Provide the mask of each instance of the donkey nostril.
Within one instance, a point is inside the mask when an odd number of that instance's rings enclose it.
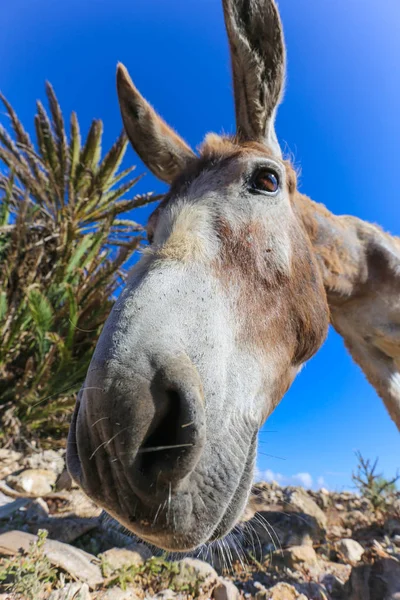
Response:
[[[142,445],[139,453],[148,453],[162,449],[164,450],[173,445],[176,441],[179,419],[180,415],[181,399],[178,392],[174,391],[166,391],[166,398],[167,400],[165,409],[156,417],[152,424],[150,433]]]
[[[185,476],[185,464],[193,454],[198,443],[198,431],[196,419],[193,413],[193,398],[189,397],[185,393],[175,390],[165,389],[162,395],[164,400],[154,418],[147,436],[138,452],[138,456],[141,472],[146,475],[152,473],[158,477],[160,473],[170,479],[173,471],[173,478],[179,480]]]

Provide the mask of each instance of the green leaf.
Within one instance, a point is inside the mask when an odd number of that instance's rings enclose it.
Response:
[[[40,290],[36,288],[31,288],[27,294],[27,302],[29,311],[37,330],[38,334],[44,337],[46,333],[50,331],[53,323],[54,317],[52,306],[48,300]]]
[[[94,241],[92,235],[87,234],[87,235],[83,237],[77,245],[71,257],[65,270],[66,275],[70,275],[74,272],[76,268],[81,267],[82,259],[91,247]]]
[[[81,149],[81,138],[79,125],[75,111],[71,114],[70,125],[70,171],[69,175],[71,184],[73,182],[79,162],[80,155]]]
[[[0,291],[0,323],[6,317],[7,313],[8,306],[7,299],[7,295],[5,291]]]
[[[101,163],[96,176],[96,185],[100,190],[107,189],[112,182],[115,174],[121,164],[125,154],[128,143],[128,141],[124,132],[122,132]]]

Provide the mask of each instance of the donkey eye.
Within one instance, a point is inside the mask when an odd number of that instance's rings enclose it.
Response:
[[[264,168],[258,170],[253,176],[251,182],[251,190],[258,192],[264,192],[272,194],[276,192],[279,188],[279,178],[277,174],[271,169]]]

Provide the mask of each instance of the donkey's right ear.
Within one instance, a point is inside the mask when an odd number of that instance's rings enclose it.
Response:
[[[156,177],[165,182],[170,184],[179,173],[184,169],[187,163],[196,156],[188,145],[170,128],[141,95],[134,85],[126,68],[119,62],[117,69],[117,88],[121,113],[125,130],[135,151]]]
[[[281,152],[274,128],[275,114],[283,93],[285,74],[285,46],[282,27],[278,10],[274,0],[223,0],[225,22],[230,44],[235,102],[237,133],[242,140],[253,140],[262,142],[269,146],[276,155],[280,156]]]

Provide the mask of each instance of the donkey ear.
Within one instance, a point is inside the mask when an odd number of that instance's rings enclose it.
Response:
[[[165,182],[170,184],[179,173],[184,169],[187,164],[195,155],[188,145],[170,128],[141,95],[134,85],[127,70],[122,64],[118,64],[117,71],[117,88],[121,113],[126,132],[135,151],[156,177]]]
[[[261,141],[268,145],[277,155],[281,154],[274,127],[276,109],[282,97],[285,77],[285,46],[282,27],[278,10],[274,0],[223,0],[226,27],[230,44],[237,128],[240,139]]]
[[[311,242],[323,279],[329,305],[331,324],[342,337],[353,359],[361,368],[384,402],[390,415],[400,431],[400,238],[392,236],[376,226],[352,216],[335,216],[321,204],[315,203],[302,194],[296,194],[296,205]]]
[[[349,230],[353,229],[353,237],[356,241],[353,245],[353,253],[358,263],[352,274],[347,265],[343,269],[343,279],[348,278],[341,288],[337,284],[339,278],[335,276],[335,291],[327,294],[330,308],[332,325],[343,338],[346,346],[355,362],[360,366],[369,381],[383,400],[392,419],[400,431],[400,303],[399,299],[400,285],[400,246],[399,239],[385,233],[377,227],[352,217],[347,217],[346,223]],[[344,244],[339,249],[343,256]],[[340,294],[341,289],[345,292]]]

